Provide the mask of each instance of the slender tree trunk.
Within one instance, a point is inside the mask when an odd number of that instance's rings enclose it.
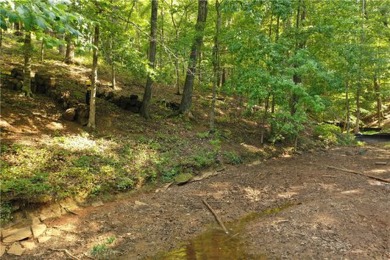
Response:
[[[189,112],[192,104],[193,87],[196,70],[197,60],[202,44],[203,40],[203,34],[206,22],[207,16],[207,8],[208,0],[198,0],[198,15],[197,22],[195,27],[196,33],[191,49],[191,51],[184,85],[182,98],[179,110],[179,113],[183,114]]]
[[[155,67],[156,53],[157,41],[156,43],[157,29],[158,7],[158,0],[152,0],[151,21],[150,43],[149,50],[149,56],[148,54],[149,64],[150,68],[154,69]],[[152,88],[153,80],[152,76],[148,73],[142,104],[140,111],[141,116],[142,116],[147,119],[150,119],[149,106],[152,94]]]
[[[376,99],[377,107],[376,105],[378,122],[378,127],[381,127],[382,123],[382,102],[380,90],[380,85],[376,74],[374,77],[374,87],[376,95]]]
[[[347,120],[346,125],[346,130],[348,134],[350,131],[350,108],[349,91],[349,84],[347,80],[346,85],[346,93],[345,91],[346,105],[347,115],[346,122]]]
[[[359,133],[360,127],[361,108],[360,102],[361,92],[361,86],[359,85],[356,91],[356,119],[354,131],[355,134]]]
[[[31,35],[31,31],[27,31],[25,32],[24,45],[24,72],[23,87],[22,89],[24,93],[27,97],[32,97],[31,82],[31,60],[32,50]]]
[[[214,76],[212,92],[212,100],[210,118],[210,131],[214,132],[215,130],[215,114],[216,96],[217,88],[219,88],[220,84],[220,58],[219,41],[219,37],[221,25],[221,18],[220,5],[219,0],[216,0],[215,6],[217,18],[216,16],[216,28],[214,40],[213,57],[213,68]]]
[[[163,44],[164,44],[164,22],[165,14],[163,6],[163,4],[160,9],[161,25],[160,43]],[[158,67],[164,67],[163,60],[163,53],[162,48],[159,48],[159,58]]]
[[[296,24],[296,46],[295,50],[296,52],[299,50],[304,48],[306,43],[305,42],[305,41],[299,38],[299,33],[300,25],[306,18],[306,12],[304,6],[303,0],[299,0],[297,9]],[[296,93],[292,92],[291,94],[290,103],[290,114],[293,115],[296,113],[297,109],[296,107],[299,101],[299,97]],[[302,80],[301,76],[297,73],[296,72],[293,76],[293,80],[294,84],[299,85],[302,81]],[[298,65],[294,65],[295,68]]]
[[[64,58],[66,54],[66,48],[65,44],[61,43],[58,47],[58,51],[59,55],[63,56]],[[64,40],[64,36],[65,35],[61,34],[57,36],[59,40],[60,39],[62,41]]]
[[[94,38],[93,43],[95,47],[93,50],[93,60],[92,69],[91,88],[90,105],[88,127],[92,129],[96,129],[96,96],[97,88],[96,84],[97,80],[98,58],[98,54],[99,38],[100,34],[99,29],[99,25],[95,24]]]
[[[3,31],[4,30],[0,28],[0,49],[2,46],[3,32]]]
[[[45,44],[44,39],[41,40],[41,44],[40,48],[41,46],[40,53],[40,61],[42,64],[44,60],[45,48]]]
[[[116,70],[114,62],[112,62],[111,67],[111,78],[112,88],[115,89],[116,89]]]
[[[74,50],[75,48],[72,37],[70,34],[67,34],[65,37],[65,38],[67,44],[66,46],[65,61],[66,64],[73,64],[74,62],[74,57],[75,53]]]

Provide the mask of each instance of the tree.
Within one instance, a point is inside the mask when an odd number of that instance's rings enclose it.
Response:
[[[7,29],[7,18],[9,23],[21,23],[25,31],[24,46],[24,74],[23,87],[22,89],[26,96],[32,97],[31,84],[31,62],[32,48],[31,37],[32,33],[40,31],[43,32],[47,31],[50,32],[70,32],[75,34],[80,33],[69,24],[78,22],[79,20],[74,14],[67,12],[68,6],[60,3],[50,4],[46,1],[40,0],[27,0],[25,1],[15,1],[11,6],[10,2],[1,2],[0,5],[1,9],[0,13],[1,13],[0,25],[2,29]]]
[[[99,37],[100,33],[99,30],[99,26],[97,23],[95,26],[94,35],[93,46],[94,44],[93,55],[93,60],[91,80],[91,92],[90,101],[89,116],[88,127],[94,129],[96,128],[96,93],[97,87],[96,89],[97,75],[98,63]]]
[[[149,55],[148,54],[149,66],[149,70],[144,94],[141,108],[140,113],[144,118],[148,119],[150,118],[149,109],[149,104],[151,99],[152,93],[153,76],[152,74],[155,67],[156,50],[156,46],[157,24],[158,4],[158,0],[152,0],[151,17],[151,25]]]
[[[192,45],[188,65],[186,77],[183,89],[183,93],[181,103],[179,108],[179,112],[183,114],[189,112],[192,104],[193,87],[196,70],[197,61],[202,44],[203,40],[203,35],[206,23],[207,15],[207,8],[208,0],[198,0],[198,16],[195,28],[195,36]]]
[[[219,41],[221,26],[221,11],[220,4],[218,0],[216,0],[215,6],[216,14],[215,33],[214,37],[213,58],[213,77],[212,96],[212,100],[210,116],[210,131],[215,131],[215,114],[216,94],[217,90],[220,86],[220,52]]]

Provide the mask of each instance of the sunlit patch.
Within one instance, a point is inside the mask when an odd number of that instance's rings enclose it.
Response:
[[[321,183],[319,184],[323,189],[331,191],[337,190],[336,187],[338,185],[334,184],[327,184]]]
[[[295,192],[289,191],[287,192],[279,193],[277,196],[280,198],[291,198],[291,197],[296,195],[299,193]]]
[[[252,166],[250,167],[254,166],[257,166],[261,164],[261,161],[259,160],[257,160],[253,162],[248,164],[248,166]]]
[[[60,130],[64,129],[64,125],[63,127],[62,123],[54,122],[52,122],[48,124],[44,127],[46,127],[51,130]]]
[[[259,152],[260,152],[263,150],[255,146],[243,143],[239,144],[242,146],[250,152],[254,153]]]
[[[370,185],[377,186],[382,186],[387,184],[384,183],[379,181],[373,180],[368,180],[368,182]]]
[[[390,172],[390,167],[385,167],[388,169],[374,169],[367,172],[368,173],[374,173],[378,174]]]
[[[256,189],[250,188],[252,187],[246,187],[248,188],[244,188],[245,193],[246,193],[245,197],[249,199],[250,201],[255,202],[259,201],[261,197],[261,191]]]
[[[355,190],[349,190],[341,192],[341,194],[358,194],[362,193],[362,191],[358,189],[353,189]]]

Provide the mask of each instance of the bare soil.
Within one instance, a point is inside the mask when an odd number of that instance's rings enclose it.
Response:
[[[66,215],[43,221],[48,227],[46,234],[50,239],[46,242],[37,244],[35,248],[27,251],[20,257],[4,255],[4,259],[65,259],[71,257],[64,251],[57,251],[52,249],[67,249],[70,254],[81,259],[89,257],[94,246],[104,244],[107,239],[114,237],[115,241],[108,245],[108,255],[101,254],[100,258],[115,259],[144,259],[150,257],[154,259],[265,259],[297,258],[302,259],[390,259],[390,185],[384,182],[376,181],[360,175],[330,169],[326,166],[335,166],[349,169],[386,179],[390,179],[390,149],[380,144],[371,144],[363,148],[349,147],[341,147],[276,158],[235,167],[231,166],[214,176],[195,182],[180,186],[174,185],[127,196],[116,201],[88,207],[75,209]],[[222,221],[226,223],[230,233],[224,237],[234,239],[236,248],[241,256],[225,253],[233,248],[225,249],[220,243],[214,244],[212,239],[205,248],[212,246],[213,253],[207,255],[199,245],[195,248],[206,258],[192,258],[188,250],[192,239],[210,229],[221,229],[210,212],[203,203],[203,198],[208,202]],[[176,256],[158,256],[153,258],[158,252],[172,250],[176,248],[185,248]],[[387,162],[387,165],[377,165],[376,162]]]

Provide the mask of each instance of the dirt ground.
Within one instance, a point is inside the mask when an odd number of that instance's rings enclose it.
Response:
[[[90,258],[117,259],[305,259],[390,259],[390,184],[355,174],[329,168],[328,166],[349,169],[385,179],[390,179],[390,149],[379,143],[373,143],[361,148],[347,147],[308,152],[298,155],[281,157],[235,167],[231,166],[211,177],[180,186],[174,185],[126,196],[116,201],[107,203],[97,203],[89,207],[77,208],[58,218],[49,218],[43,221],[48,226],[45,232],[46,242],[36,243],[20,257],[4,255],[2,259],[86,259]],[[227,227],[229,234],[224,234],[220,226],[202,200],[206,200],[220,219]],[[177,249],[169,254],[157,253]],[[388,165],[377,165],[381,161]]]

